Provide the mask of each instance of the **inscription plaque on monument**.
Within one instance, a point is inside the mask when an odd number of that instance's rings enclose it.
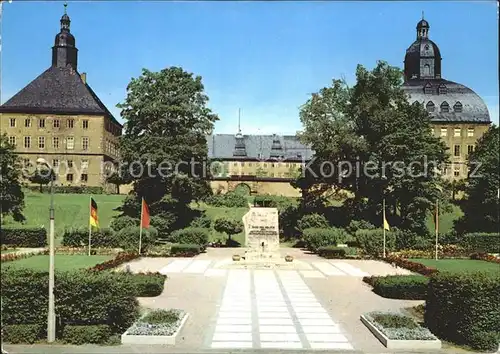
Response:
[[[274,253],[279,251],[279,229],[278,212],[277,208],[252,207],[247,214],[243,217],[243,221],[245,230],[245,245],[248,249],[247,252],[263,254],[266,253]]]

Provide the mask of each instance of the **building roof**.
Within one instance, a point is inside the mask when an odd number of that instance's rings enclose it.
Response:
[[[306,146],[300,142],[297,136],[291,135],[280,136],[272,135],[243,135],[247,156],[243,157],[233,155],[236,139],[236,135],[232,134],[215,134],[207,136],[208,150],[208,157],[214,159],[249,159],[272,160],[271,152],[273,144],[273,140],[279,140],[283,151],[283,156],[282,160],[297,161],[304,159],[309,159],[313,156],[313,152],[311,148]]]
[[[432,122],[452,122],[475,123],[490,123],[490,116],[486,105],[482,99],[472,90],[464,85],[443,79],[433,79],[431,80],[409,80],[403,86],[403,90],[410,95],[410,102],[419,102],[426,105],[430,102],[434,103],[435,108],[434,112],[429,112]],[[441,112],[440,107],[443,102],[449,103],[449,112]],[[453,108],[458,101],[462,106],[461,112],[455,112]],[[431,91],[433,93],[424,93]],[[427,87],[425,91],[423,87]],[[440,95],[440,87],[442,92]]]

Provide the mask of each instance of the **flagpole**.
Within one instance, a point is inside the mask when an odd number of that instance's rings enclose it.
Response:
[[[438,260],[438,246],[439,228],[439,208],[438,199],[436,199],[435,210],[435,228],[436,226],[435,233],[435,260]]]
[[[383,258],[386,258],[386,235],[385,222],[386,218],[385,213],[385,196],[383,199]]]
[[[92,216],[91,213],[92,205],[91,207],[92,196],[90,196],[89,203],[89,229],[88,246],[88,254],[90,257],[91,253],[91,238],[92,228],[91,221],[90,221]]]
[[[141,254],[142,238],[142,229],[143,217],[143,213],[144,205],[143,207],[144,199],[143,197],[141,200],[141,210],[140,225],[140,229],[139,246],[138,252],[139,256]]]

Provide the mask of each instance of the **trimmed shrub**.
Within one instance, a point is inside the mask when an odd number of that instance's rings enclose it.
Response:
[[[140,224],[140,220],[136,218],[133,218],[127,215],[123,215],[118,217],[113,218],[110,224],[110,228],[115,231],[119,231],[125,228],[135,227],[136,226]]]
[[[135,289],[134,293],[136,297],[154,297],[158,296],[163,292],[165,281],[167,278],[167,276],[157,272],[155,273],[138,273],[134,274],[130,273],[122,273],[126,281],[131,281]]]
[[[232,192],[228,192],[228,193],[210,196],[205,200],[207,204],[218,207],[248,207],[248,202],[245,196]]]
[[[96,344],[105,344],[108,340],[111,335],[111,331],[109,325],[66,325],[63,330],[62,339],[67,343],[76,345],[80,345],[89,343]]]
[[[360,248],[362,248],[365,254],[377,257],[383,255],[383,230],[377,229],[372,230],[358,230],[355,236]],[[393,232],[387,231],[386,234],[386,252],[394,251],[395,245],[395,236]]]
[[[42,325],[38,324],[20,324],[16,325],[4,325],[3,330],[2,341],[12,344],[27,343],[32,344],[41,339],[43,334],[43,329]]]
[[[211,227],[212,222],[211,218],[204,214],[196,218],[191,222],[190,227],[195,228],[199,228],[210,229]]]
[[[185,229],[177,230],[173,232],[170,236],[169,240],[174,243],[183,244],[193,244],[201,246],[202,249],[204,249],[208,243],[209,239],[209,230],[202,228],[187,228]]]
[[[430,330],[441,338],[462,345],[467,345],[477,350],[494,351],[498,350],[498,336],[500,332],[500,309],[498,302],[500,291],[500,274],[474,273],[452,273],[442,272],[431,277],[428,289],[424,319],[426,325]]]
[[[460,242],[463,247],[472,252],[476,252],[493,253],[497,254],[500,253],[500,233],[469,233],[464,235]]]
[[[186,257],[192,257],[197,255],[201,253],[202,251],[201,247],[199,245],[193,244],[173,244],[171,247],[171,256]]]
[[[375,293],[385,298],[413,300],[425,300],[427,291],[427,288],[429,280],[425,277],[417,275],[396,275],[392,276],[381,276],[365,277],[363,280],[372,286]]]
[[[108,247],[112,248],[119,247],[118,241],[115,233],[112,229],[106,228],[94,230],[93,229],[91,243],[92,241],[92,247]],[[88,229],[80,228],[82,229],[66,229],[63,234],[63,240],[62,242],[63,246],[79,247],[83,247],[88,246]]]
[[[45,228],[37,227],[23,227],[17,228],[2,226],[0,232],[0,243],[5,245],[9,245],[15,247],[21,247],[32,248],[45,247],[47,244],[47,232]]]
[[[299,221],[297,223],[297,230],[301,233],[302,233],[307,229],[313,228],[322,229],[326,229],[330,227],[330,226],[327,220],[324,215],[319,214],[315,213],[311,213],[313,214],[308,214],[301,217]]]
[[[367,221],[363,220],[352,220],[346,228],[346,231],[352,235],[355,236],[356,232],[359,230],[366,230],[377,229],[374,225]]]
[[[116,233],[116,239],[117,245],[127,251],[138,251],[140,234],[140,227],[137,226],[133,227],[128,227],[123,229]],[[142,230],[141,248],[141,252],[145,252],[152,245],[153,245],[158,235],[157,231],[154,227],[150,227],[150,228]]]
[[[317,250],[317,254],[322,257],[324,258],[331,259],[342,259],[347,258],[354,257],[358,255],[357,249],[352,247],[348,247],[326,246],[322,246],[324,247],[319,247]]]
[[[226,217],[223,217],[216,219],[213,226],[215,230],[215,231],[227,234],[229,238],[231,240],[231,236],[239,233],[243,231],[244,226],[242,222],[241,221]]]
[[[344,243],[348,236],[347,232],[343,229],[331,228],[310,228],[303,231],[303,239],[306,245],[306,248],[311,251],[317,251],[319,247],[329,246],[336,245],[340,243]]]

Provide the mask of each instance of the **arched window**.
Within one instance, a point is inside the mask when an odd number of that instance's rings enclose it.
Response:
[[[431,101],[430,101],[426,104],[426,108],[427,112],[431,112],[430,113],[435,111],[435,104]]]
[[[463,110],[463,104],[462,106],[461,102],[456,102],[453,108],[454,108],[454,112],[461,113]]]
[[[446,101],[442,103],[440,107],[441,107],[441,112],[446,113],[448,113],[450,108],[448,103]]]
[[[423,75],[425,76],[429,76],[430,74],[430,66],[429,64],[425,64],[423,70]]]

